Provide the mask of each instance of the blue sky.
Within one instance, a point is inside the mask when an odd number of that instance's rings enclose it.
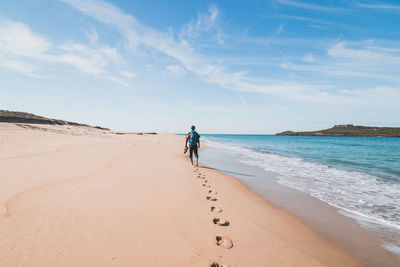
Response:
[[[335,124],[347,123],[382,126],[400,126],[400,3],[396,1],[304,1],[296,0],[246,1],[173,1],[21,0],[0,2],[0,108],[29,112],[45,116],[109,127],[116,130],[185,132],[194,123],[202,133],[274,133],[285,130],[307,130],[327,128]]]

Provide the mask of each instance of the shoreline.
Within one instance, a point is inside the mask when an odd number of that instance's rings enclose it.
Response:
[[[184,143],[184,137],[171,134],[148,135],[110,134],[100,130],[77,127],[44,126],[39,129],[26,129],[10,124],[0,124],[0,164],[4,177],[1,182],[0,201],[3,209],[0,218],[0,265],[27,266],[60,265],[86,266],[91,265],[157,265],[209,266],[215,263],[233,266],[277,266],[313,265],[318,266],[358,266],[359,262],[318,235],[298,218],[267,202],[234,177],[205,167],[193,168],[181,149]]]
[[[362,265],[373,266],[397,266],[400,259],[396,254],[383,248],[381,242],[387,240],[387,236],[373,231],[369,228],[365,228],[353,217],[345,215],[342,210],[296,189],[278,183],[278,173],[269,172],[257,166],[251,166],[228,157],[224,156],[224,152],[213,147],[209,147],[210,152],[206,151],[203,152],[202,163],[232,176],[236,179],[240,181],[254,193],[258,195],[272,205],[284,210],[299,219],[318,234],[336,246],[349,253],[360,260]]]

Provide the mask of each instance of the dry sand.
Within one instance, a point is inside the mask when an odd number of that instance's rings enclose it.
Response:
[[[117,134],[87,127],[45,126],[34,125],[21,127],[15,124],[0,123],[0,266],[209,266],[214,263],[236,266],[357,266],[358,261],[324,240],[295,217],[275,207],[253,193],[237,180],[229,176],[207,168],[193,168],[183,154],[184,137],[170,134],[149,135]]]

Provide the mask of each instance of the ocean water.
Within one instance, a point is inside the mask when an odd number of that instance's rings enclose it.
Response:
[[[364,227],[385,233],[387,240],[381,245],[396,254],[400,254],[400,138],[370,137],[310,137],[259,135],[202,135],[208,146],[222,149],[230,156],[248,165],[255,166],[278,174],[278,183],[302,191],[339,209],[344,215],[354,218]]]

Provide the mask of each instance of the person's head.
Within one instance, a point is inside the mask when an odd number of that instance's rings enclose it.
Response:
[[[195,130],[195,126],[193,126],[195,125],[191,126],[191,130]]]

